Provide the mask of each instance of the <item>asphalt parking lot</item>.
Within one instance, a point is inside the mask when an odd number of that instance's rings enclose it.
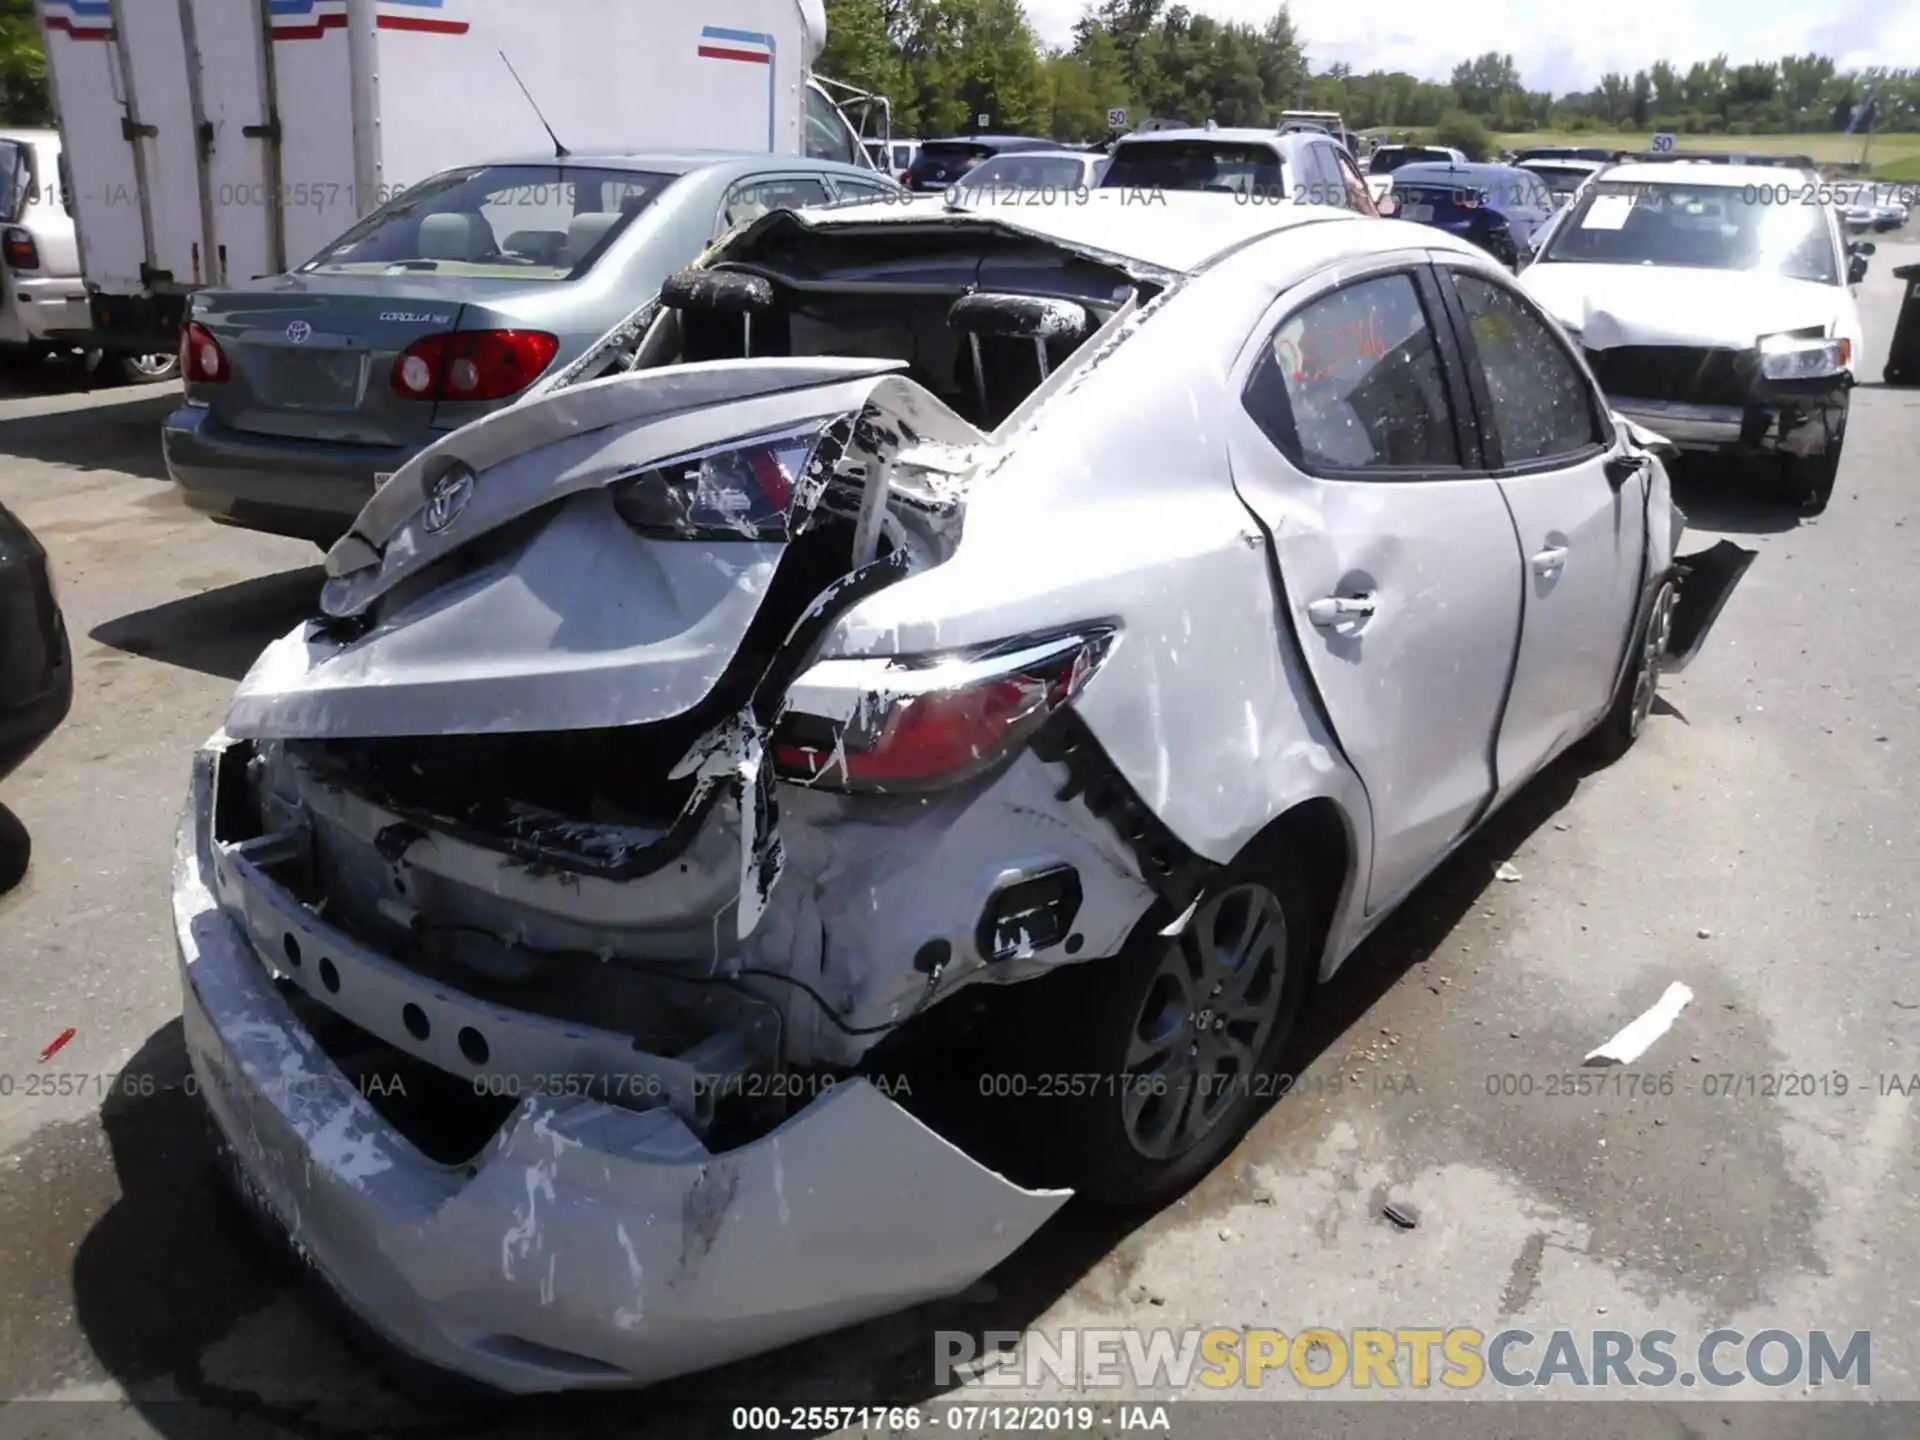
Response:
[[[933,1396],[934,1331],[1106,1326],[1442,1327],[1872,1332],[1871,1395],[1920,1402],[1920,929],[1920,638],[1910,580],[1920,546],[1920,393],[1877,384],[1898,296],[1889,268],[1920,259],[1920,242],[1883,242],[1860,296],[1870,347],[1832,509],[1808,523],[1742,494],[1738,475],[1692,470],[1677,482],[1701,543],[1726,534],[1760,553],[1699,661],[1668,685],[1640,746],[1608,772],[1553,769],[1424,887],[1319,998],[1296,1058],[1301,1080],[1219,1171],[1158,1217],[1124,1224],[1071,1207],[998,1272],[961,1298],[639,1395],[464,1409],[426,1403],[387,1384],[252,1233],[218,1186],[184,1077],[166,878],[188,764],[258,649],[304,617],[319,583],[313,547],[217,528],[182,507],[166,482],[155,430],[177,390],[101,390],[50,368],[0,396],[0,494],[51,550],[77,656],[77,701],[66,726],[0,792],[34,837],[34,868],[0,908],[0,1152],[0,1397],[30,1401],[0,1412],[0,1435],[537,1434],[559,1416],[581,1433],[711,1434],[726,1429],[722,1405],[913,1403]],[[1634,1070],[1671,1079],[1665,1091],[1565,1093],[1554,1082],[1677,983],[1694,997]],[[1820,1433],[1910,1434],[1878,1415],[1863,1408]],[[1634,1429],[1649,1436],[1718,1433],[1685,1416]],[[30,1094],[27,1076],[54,1069],[76,1081]],[[1381,1219],[1389,1199],[1418,1212],[1411,1230]],[[1801,1384],[1738,1398],[1803,1397]]]

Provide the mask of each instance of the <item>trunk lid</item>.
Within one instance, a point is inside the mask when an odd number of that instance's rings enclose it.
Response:
[[[393,369],[408,348],[428,335],[511,327],[517,300],[551,302],[551,283],[530,294],[527,284],[460,277],[333,277],[289,276],[248,287],[202,291],[195,297],[193,318],[221,345],[231,373],[226,383],[194,387],[224,426],[253,433],[379,447],[428,444],[442,427],[486,408],[469,403],[454,406],[400,396],[392,386]]]
[[[897,455],[911,447],[978,445],[982,435],[885,361],[716,362],[600,381],[522,404],[458,432],[405,466],[372,502],[331,556],[323,607],[332,620],[271,645],[242,684],[228,717],[230,734],[252,739],[358,738],[577,730],[649,724],[688,713],[742,666],[750,669],[785,642],[811,604],[869,558],[826,522],[785,538],[661,538],[634,527],[618,512],[612,487],[672,459],[760,443],[755,439],[859,414],[852,440],[822,444],[789,485],[796,497],[851,469],[858,497],[885,496]],[[422,477],[458,467],[457,507],[434,509]]]

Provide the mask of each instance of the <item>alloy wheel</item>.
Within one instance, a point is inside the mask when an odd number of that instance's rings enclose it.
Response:
[[[1649,715],[1657,688],[1660,660],[1670,644],[1672,612],[1676,589],[1670,581],[1663,584],[1655,598],[1646,629],[1636,675],[1632,707],[1629,719],[1630,734],[1637,736]]]
[[[1242,882],[1203,901],[1180,936],[1165,941],[1162,957],[1148,984],[1127,1046],[1121,1099],[1123,1128],[1135,1151],[1148,1159],[1170,1160],[1190,1151],[1214,1130],[1255,1083],[1283,994],[1289,944],[1286,916],[1278,896],[1258,882]]]

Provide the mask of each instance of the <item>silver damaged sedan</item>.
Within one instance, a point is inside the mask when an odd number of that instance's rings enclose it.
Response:
[[[329,553],[321,614],[264,652],[196,766],[173,884],[188,1047],[239,1192],[360,1319],[406,1353],[511,1392],[646,1384],[958,1291],[1018,1249],[1075,1191],[1112,1204],[1161,1203],[1216,1164],[1245,1129],[1313,990],[1432,868],[1544,766],[1574,745],[1617,757],[1646,723],[1658,675],[1690,659],[1753,556],[1728,542],[1686,557],[1657,437],[1611,415],[1577,348],[1482,250],[1428,228],[1314,207],[1255,208],[1199,193],[1147,204],[923,202],[771,214],[732,234],[537,392],[442,439],[403,467]]]

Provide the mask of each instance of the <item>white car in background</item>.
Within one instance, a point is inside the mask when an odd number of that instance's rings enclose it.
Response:
[[[954,187],[970,199],[1020,196],[1026,199],[1074,196],[1085,200],[1085,193],[1098,186],[1108,166],[1108,157],[1100,152],[1062,151],[1016,151],[998,155],[978,166]]]
[[[53,354],[88,349],[91,320],[74,221],[67,208],[69,186],[64,170],[60,135],[53,130],[23,129],[0,132],[0,262],[0,364],[35,364]],[[173,378],[180,368],[177,354],[103,356],[97,372],[102,379],[145,383]]]
[[[1580,342],[1614,409],[1686,450],[1710,451],[1752,461],[1802,513],[1819,514],[1829,502],[1844,443],[1850,393],[1865,340],[1852,289],[1864,276],[1871,244],[1847,241],[1836,206],[1801,198],[1820,191],[1818,176],[1774,167],[1649,162],[1616,165],[1600,173],[1550,225],[1521,283]]]
[[[1571,201],[1582,187],[1607,166],[1605,162],[1573,158],[1547,158],[1516,161],[1516,167],[1534,173],[1545,183],[1557,206],[1563,206]]]

